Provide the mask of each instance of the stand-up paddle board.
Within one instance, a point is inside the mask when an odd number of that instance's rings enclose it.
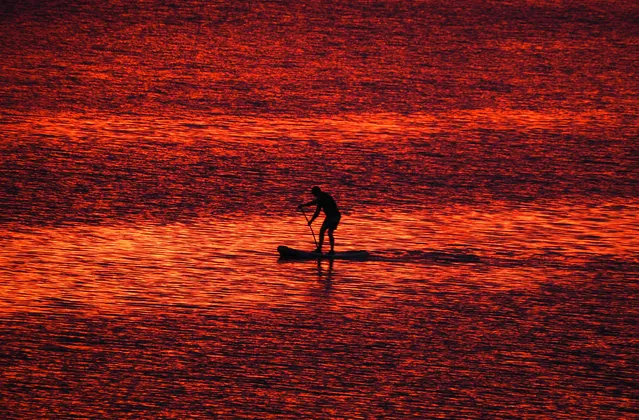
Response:
[[[371,256],[367,251],[363,250],[343,251],[330,254],[330,253],[311,252],[307,251],[299,250],[285,246],[279,246],[278,251],[282,260],[302,260],[325,259],[333,259],[350,260],[365,261]]]

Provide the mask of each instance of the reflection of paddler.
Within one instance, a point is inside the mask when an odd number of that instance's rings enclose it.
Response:
[[[318,246],[316,251],[321,253],[325,233],[328,232],[330,247],[329,253],[334,253],[334,231],[340,222],[341,216],[335,201],[331,195],[321,190],[319,186],[314,186],[311,191],[316,198],[316,199],[304,204],[299,205],[298,208],[302,209],[303,207],[316,205],[317,207],[313,215],[308,223],[309,227],[319,215],[321,209],[325,213],[325,218],[320,230],[320,236]]]

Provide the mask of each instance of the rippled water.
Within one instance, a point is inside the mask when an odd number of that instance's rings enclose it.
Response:
[[[2,5],[2,46],[0,174],[0,413],[5,418],[630,418],[637,414],[639,261],[636,39],[637,6],[630,2],[562,4],[542,2],[463,2],[453,7],[439,2],[318,3],[129,3],[89,2]],[[368,249],[369,261],[278,262],[277,245],[314,248],[313,236],[295,205],[310,199],[309,188],[317,183],[336,197],[344,216],[336,234],[338,249]]]

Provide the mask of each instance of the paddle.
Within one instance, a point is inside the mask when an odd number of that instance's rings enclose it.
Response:
[[[318,242],[317,241],[309,219],[304,211],[303,207],[299,207],[299,208],[304,215],[305,218],[313,236],[314,241],[317,248],[319,248]]]

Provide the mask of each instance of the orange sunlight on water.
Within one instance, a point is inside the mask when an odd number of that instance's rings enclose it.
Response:
[[[348,413],[354,415],[393,413],[442,413],[441,398],[446,399],[445,411],[473,417],[487,405],[532,401],[582,417],[588,412],[605,413],[609,404],[630,411],[633,399],[615,393],[630,384],[632,368],[610,355],[626,360],[632,350],[632,325],[639,314],[621,261],[579,259],[580,252],[590,253],[620,239],[636,251],[636,239],[614,233],[619,221],[600,224],[598,246],[568,223],[541,225],[534,236],[525,227],[549,216],[517,217],[496,237],[494,224],[503,219],[458,211],[446,226],[428,215],[372,215],[348,221],[339,230],[340,246],[350,247],[356,235],[378,256],[367,262],[277,263],[272,251],[280,242],[304,248],[313,245],[299,216],[282,220],[202,221],[191,225],[50,227],[17,232],[2,241],[0,309],[4,316],[3,351],[16,361],[2,370],[5,384],[24,384],[11,389],[14,396],[30,392],[28,412],[63,416],[90,412],[121,415],[151,411],[157,415],[187,415],[195,410],[217,415],[299,415]],[[564,241],[549,243],[555,229],[565,229]],[[509,248],[516,238],[531,239],[519,248]],[[554,253],[538,253],[538,247],[552,247]],[[324,407],[326,395],[330,395],[332,411]],[[13,409],[28,410],[17,399]],[[599,391],[607,383],[613,394]],[[415,229],[405,228],[409,218]]]
[[[264,278],[272,281],[264,270],[274,270],[272,274],[278,274],[281,268],[276,265],[269,268],[276,247],[281,244],[308,250],[315,246],[302,215],[274,219],[253,216],[240,220],[221,218],[193,223],[161,225],[69,226],[34,228],[15,232],[3,238],[0,259],[3,270],[0,303],[4,312],[35,310],[48,300],[66,300],[64,291],[70,293],[68,302],[96,313],[127,310],[129,299],[136,304],[209,306],[222,304],[235,305],[243,301],[261,301],[280,305],[291,296],[262,282]],[[601,265],[637,260],[639,247],[636,222],[636,208],[630,208],[610,219],[605,212],[610,205],[601,208],[501,209],[479,212],[472,208],[457,206],[446,213],[430,211],[419,213],[384,212],[347,216],[337,232],[337,249],[367,249],[374,255],[371,262],[349,267],[350,275],[364,276],[381,268],[388,274],[387,282],[399,276],[393,274],[445,264],[468,263],[491,266],[491,286],[507,289],[515,287],[534,288],[540,286],[524,272],[518,276],[510,269],[513,265],[561,269],[565,265]],[[215,276],[216,282],[206,281],[210,274]],[[19,285],[32,284],[27,290]],[[295,287],[295,283],[283,287]]]
[[[234,2],[83,0],[9,1],[0,4],[0,69],[0,418],[631,418],[636,412],[639,297],[638,103],[637,50],[639,7],[632,1],[375,1]],[[368,250],[368,260],[278,261],[278,245],[311,251],[316,245],[297,204],[310,200],[310,186],[319,185],[335,197],[343,216],[336,233],[336,251]]]

